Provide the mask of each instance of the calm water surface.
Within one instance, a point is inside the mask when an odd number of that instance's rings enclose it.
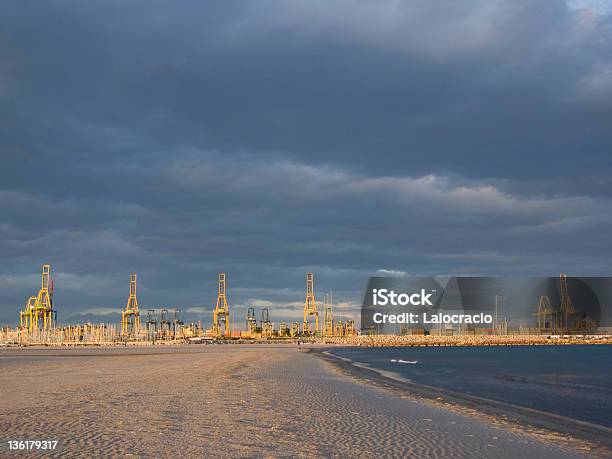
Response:
[[[380,369],[393,372],[416,383],[424,384],[529,407],[602,425],[612,427],[612,345],[594,345],[590,346],[547,346],[410,348],[406,347],[380,348],[354,348],[334,349],[332,353]],[[403,360],[417,363],[392,362],[392,360]]]

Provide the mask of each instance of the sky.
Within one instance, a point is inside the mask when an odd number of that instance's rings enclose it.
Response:
[[[333,291],[337,317],[356,319],[368,276],[492,275],[583,276],[612,275],[612,5],[606,1],[521,0],[411,1],[383,0],[162,2],[158,0],[86,2],[9,0],[0,3],[0,324],[16,326],[19,308],[39,289],[41,264],[51,263],[56,286],[55,303],[60,323],[116,322],[129,294],[129,272],[138,272],[140,309],[180,307],[185,320],[209,323],[216,298],[216,273],[227,272],[228,297],[238,329],[249,307],[269,307],[272,322],[299,320],[303,310],[306,272],[314,272],[317,298]]]

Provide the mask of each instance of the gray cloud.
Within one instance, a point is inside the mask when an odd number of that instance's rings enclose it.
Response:
[[[0,8],[0,322],[15,323],[17,310],[37,287],[39,264],[51,261],[57,273],[57,300],[61,320],[103,319],[126,302],[129,271],[138,271],[142,306],[181,306],[189,320],[207,319],[215,297],[216,272],[227,270],[230,300],[241,318],[249,305],[269,305],[274,322],[300,315],[305,271],[315,270],[318,292],[333,291],[346,316],[355,315],[366,276],[380,272],[428,275],[461,274],[611,274],[608,228],[611,223],[612,19],[607,8],[559,1],[481,2],[342,2],[233,2],[213,3],[109,2],[94,4],[6,2]]]

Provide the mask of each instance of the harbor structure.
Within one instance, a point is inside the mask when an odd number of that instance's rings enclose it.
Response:
[[[318,313],[314,292],[314,274],[310,271],[306,276],[306,297],[304,305],[302,332],[302,336],[308,336],[316,334],[319,328],[319,311]],[[314,329],[311,328],[310,319],[314,314],[315,320]]]

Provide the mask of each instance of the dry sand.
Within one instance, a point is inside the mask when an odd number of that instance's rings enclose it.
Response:
[[[0,454],[7,457],[6,440],[57,439],[60,447],[55,455],[65,457],[115,457],[130,456],[155,457],[184,456],[263,457],[293,456],[308,457],[501,457],[542,458],[586,457],[584,451],[530,434],[493,425],[484,419],[425,403],[348,377],[320,358],[287,345],[205,345],[173,347],[59,349],[0,349],[0,438],[4,443]],[[29,453],[34,457],[43,453]]]

